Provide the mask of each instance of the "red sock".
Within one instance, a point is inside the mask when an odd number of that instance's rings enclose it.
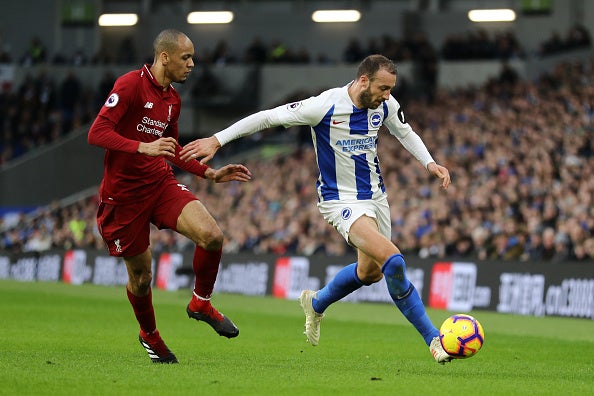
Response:
[[[211,296],[217,276],[222,253],[222,249],[214,251],[208,251],[196,245],[193,261],[193,268],[195,275],[195,280],[194,293],[203,298],[207,299]]]
[[[128,298],[133,308],[136,317],[141,329],[144,333],[149,334],[156,330],[156,322],[153,305],[152,304],[152,289],[149,289],[149,293],[145,296],[136,296],[133,294],[126,288]]]

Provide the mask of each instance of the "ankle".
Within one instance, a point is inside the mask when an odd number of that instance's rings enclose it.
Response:
[[[160,339],[160,335],[158,330],[156,329],[150,332],[146,332],[145,330],[141,329],[140,330],[140,334],[143,339],[152,339],[150,340]]]
[[[211,304],[210,305],[210,300],[206,299],[198,298],[194,295],[191,300],[189,306],[190,306],[190,310],[197,312],[198,311],[203,311],[208,309]]]

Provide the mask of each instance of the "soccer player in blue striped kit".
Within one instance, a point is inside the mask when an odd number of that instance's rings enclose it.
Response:
[[[299,299],[306,317],[305,334],[309,343],[314,346],[318,344],[320,335],[320,323],[328,306],[360,288],[385,279],[389,293],[395,304],[422,336],[436,362],[443,364],[452,359],[441,347],[438,329],[433,325],[413,284],[407,279],[405,260],[399,249],[391,240],[391,221],[387,195],[381,174],[377,152],[378,133],[382,125],[434,176],[439,179],[443,189],[450,185],[449,171],[434,161],[422,140],[406,121],[402,109],[391,93],[396,84],[397,70],[393,62],[382,55],[370,55],[360,63],[355,79],[345,86],[326,90],[317,96],[250,115],[208,138],[198,139],[186,145],[180,154],[182,160],[201,158],[203,163],[209,161],[219,148],[233,140],[271,127],[305,125],[310,126],[319,170],[317,183],[318,207],[322,215],[357,251],[357,261],[341,269],[333,279],[319,291],[304,290]]]

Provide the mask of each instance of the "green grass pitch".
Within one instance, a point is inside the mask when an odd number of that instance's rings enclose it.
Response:
[[[137,340],[138,328],[123,287],[74,286],[60,283],[29,283],[0,280],[0,395],[451,395],[464,394],[487,395],[586,395],[594,391],[594,321],[585,319],[541,318],[499,314],[481,311],[471,312],[485,328],[485,345],[475,357],[442,365],[435,363],[421,338],[393,305],[337,303],[330,307],[322,324],[320,345],[313,347],[304,341],[302,312],[297,301],[216,293],[212,302],[241,328],[239,337],[230,340],[219,336],[207,325],[187,318],[185,308],[190,296],[190,291],[176,292],[153,291],[159,331],[181,363],[177,365],[153,365]],[[438,326],[451,312],[428,310],[432,320]]]

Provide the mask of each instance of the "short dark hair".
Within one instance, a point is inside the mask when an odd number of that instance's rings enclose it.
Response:
[[[187,36],[183,33],[175,29],[167,29],[160,32],[156,37],[153,43],[153,48],[155,56],[164,51],[170,53],[176,50],[178,45],[178,40],[180,36]]]
[[[357,70],[357,79],[363,75],[369,76],[367,78],[373,79],[374,75],[381,69],[385,69],[387,71],[392,74],[397,75],[397,71],[396,66],[391,60],[384,56],[377,54],[366,56],[360,64]]]

